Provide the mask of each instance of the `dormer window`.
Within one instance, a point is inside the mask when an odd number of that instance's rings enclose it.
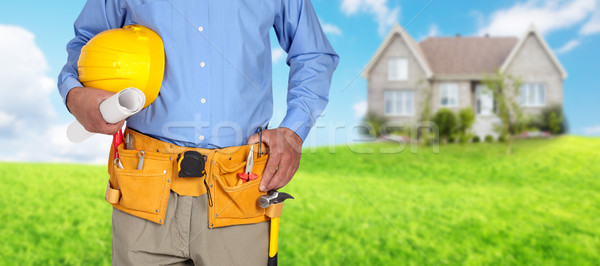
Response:
[[[390,81],[403,81],[408,79],[408,62],[407,58],[401,57],[393,57],[389,59],[389,63],[388,76]]]

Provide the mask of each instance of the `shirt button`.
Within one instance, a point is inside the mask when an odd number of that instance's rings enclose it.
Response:
[[[204,99],[203,97],[201,100],[201,103],[205,103],[206,101],[205,97]]]
[[[199,28],[198,26],[198,31],[202,32],[204,30],[202,26],[200,26]]]
[[[202,67],[204,67],[205,66],[205,62],[201,62],[200,65]]]
[[[200,141],[203,141],[204,140],[204,136],[202,135],[200,135],[199,138]]]

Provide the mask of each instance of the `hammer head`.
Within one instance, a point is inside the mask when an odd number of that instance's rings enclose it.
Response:
[[[273,204],[277,204],[282,203],[287,199],[294,199],[291,195],[283,192],[271,191],[264,195],[258,198],[258,205],[262,208],[266,208]]]

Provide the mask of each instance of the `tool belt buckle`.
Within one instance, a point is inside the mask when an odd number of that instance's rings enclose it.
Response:
[[[205,165],[207,160],[207,156],[195,151],[186,151],[185,153],[179,154],[177,159],[178,171],[178,175],[180,178],[193,177],[204,177],[206,174]]]

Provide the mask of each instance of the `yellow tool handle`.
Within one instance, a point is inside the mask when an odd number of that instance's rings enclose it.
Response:
[[[275,217],[271,219],[270,233],[269,250],[269,257],[271,258],[275,256],[277,254],[278,250],[278,238],[279,222],[279,218],[281,217]]]

